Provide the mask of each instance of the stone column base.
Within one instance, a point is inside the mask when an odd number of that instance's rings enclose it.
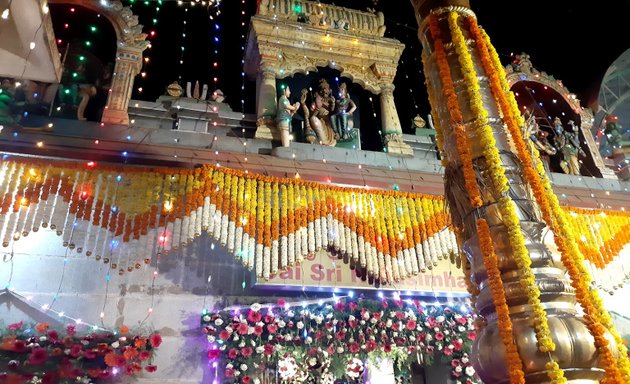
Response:
[[[129,125],[129,116],[127,111],[114,110],[110,109],[105,109],[102,116],[101,121],[102,123],[122,125]]]
[[[407,144],[401,141],[395,140],[391,140],[386,144],[387,153],[392,155],[403,156],[407,156],[414,157],[414,151],[412,147]]]

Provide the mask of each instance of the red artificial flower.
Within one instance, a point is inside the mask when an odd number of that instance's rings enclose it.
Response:
[[[433,353],[434,351],[434,346],[429,345],[429,346],[426,347],[426,351],[429,353]]]
[[[156,333],[157,334],[153,334],[149,337],[150,343],[153,348],[157,348],[161,345],[162,341],[162,339],[161,335]]]
[[[284,308],[285,304],[286,306],[286,301],[283,299],[279,299],[278,298],[277,303],[280,307]]]
[[[374,312],[372,315],[373,318],[378,321],[379,320],[381,319],[382,313],[380,312]]]
[[[58,348],[53,348],[50,354],[52,355],[50,356],[57,357],[62,356],[64,355],[64,351],[60,348],[56,347]]]
[[[399,331],[401,326],[400,322],[395,322],[393,323],[391,328],[395,331]]]
[[[47,333],[47,335],[50,341],[54,342],[58,341],[59,337],[58,332],[55,330],[49,330]]]
[[[111,353],[106,354],[104,360],[107,366],[112,367],[119,367],[125,364],[125,360],[124,357],[113,352],[109,352]]]
[[[338,340],[343,340],[345,338],[346,334],[345,332],[341,331],[335,333],[335,338]]]
[[[248,317],[248,319],[251,323],[255,323],[260,322],[262,318],[262,314],[260,312],[252,310],[250,310],[247,317]]]
[[[443,349],[443,354],[446,356],[451,356],[453,353],[453,349],[447,347]]]
[[[82,352],[82,345],[78,344],[74,344],[70,350],[70,355],[75,358],[77,358],[81,356]]]
[[[59,379],[59,375],[55,372],[47,372],[43,377],[41,383],[44,384],[54,384],[58,383]],[[74,376],[75,378],[78,376]]]
[[[388,300],[382,300],[381,303],[382,308],[388,308],[389,306],[389,305],[387,301]]]
[[[428,323],[431,328],[435,327],[437,323],[434,317],[430,316],[427,320]]]
[[[249,358],[253,353],[253,349],[250,347],[245,347],[241,349],[241,355],[246,358]]]
[[[228,352],[228,358],[231,359],[235,359],[238,355],[238,351],[234,348],[230,348]]]
[[[23,325],[23,323],[21,320],[20,322],[11,324],[7,327],[9,329],[7,330],[15,331],[21,329]]]
[[[226,368],[225,371],[225,376],[226,378],[230,378],[234,377],[234,369],[230,368]]]
[[[396,318],[401,320],[405,318],[405,314],[403,312],[399,311],[398,310],[395,314],[395,316]]]
[[[254,328],[254,335],[255,333],[258,337],[259,336],[263,333],[263,329],[262,326],[256,325]]]
[[[272,315],[266,314],[268,315],[265,315],[263,319],[264,319],[264,322],[268,324],[273,322],[274,321],[274,317]]]
[[[67,336],[63,338],[62,342],[65,347],[68,348],[72,347],[73,344],[74,346],[74,340],[72,337],[68,336]]]
[[[138,355],[138,360],[143,361],[144,361],[148,360],[151,356],[151,354],[147,351],[141,351]]]
[[[244,376],[241,380],[243,384],[248,384],[252,381],[251,380],[250,376]]]
[[[325,325],[326,329],[328,330],[332,330],[334,326],[332,323],[333,322],[327,322]]]
[[[277,331],[278,330],[278,326],[275,324],[268,324],[267,327],[268,332],[272,334],[275,334]]]
[[[101,369],[97,368],[92,368],[94,369],[90,369],[87,371],[87,375],[91,378],[95,379],[99,377],[101,373]]]
[[[249,330],[249,326],[245,323],[239,323],[239,324],[237,327],[237,332],[241,335],[245,335],[247,334]]]
[[[348,305],[351,311],[355,311],[357,308],[357,304],[355,302],[352,302],[348,303]]]
[[[272,355],[274,350],[274,346],[270,344],[265,344],[264,347],[264,354],[268,356]]]
[[[337,311],[343,312],[345,309],[345,305],[344,303],[340,301],[341,302],[337,302],[334,307]]]
[[[461,325],[466,325],[467,323],[467,318],[463,316],[459,317],[455,320]]]
[[[403,306],[403,300],[401,299],[397,300],[394,300],[394,302],[397,307],[402,308]]]
[[[33,349],[30,355],[29,354],[28,362],[33,365],[38,365],[42,364],[46,362],[48,358],[48,354],[46,349],[37,347]]]
[[[145,367],[145,370],[150,373],[152,373],[156,371],[157,370],[157,366],[153,365],[149,365]]]
[[[91,350],[86,350],[83,355],[84,358],[87,359],[92,359],[96,358],[96,354],[93,350],[89,349]]]
[[[368,352],[372,352],[376,350],[377,346],[376,342],[372,340],[368,340],[365,344],[367,353]]]
[[[354,329],[355,328],[358,326],[358,322],[355,318],[354,320],[349,320],[348,324],[349,324],[350,327]]]
[[[460,365],[461,365],[461,363],[459,359],[454,359],[451,361],[451,365],[452,367],[456,367]]]
[[[383,351],[387,353],[391,352],[391,345],[389,344],[385,344],[383,347]]]
[[[315,339],[318,340],[324,337],[324,332],[320,330],[317,330],[315,333]]]
[[[477,336],[477,332],[476,331],[472,331],[467,333],[467,338],[472,341],[474,341],[475,340]]]
[[[409,319],[406,324],[406,328],[411,331],[415,330],[417,325],[416,321],[412,319]]]
[[[333,345],[330,345],[327,349],[327,351],[329,355],[333,355],[335,353],[335,349]]]
[[[463,342],[459,340],[455,339],[457,340],[453,340],[452,343],[454,347],[454,349],[458,351],[462,350],[463,346]]]
[[[125,374],[129,376],[133,376],[135,373],[135,371],[132,365],[129,365],[125,366]]]
[[[68,325],[66,329],[66,332],[67,334],[72,336],[76,334],[76,329],[74,325]]]
[[[226,330],[222,330],[219,334],[219,338],[224,341],[228,340],[230,337],[230,332],[229,332]]]
[[[351,353],[355,353],[359,352],[360,348],[359,344],[355,342],[354,342],[349,345],[349,350]]]
[[[131,360],[135,358],[138,354],[138,352],[135,348],[131,347],[125,347],[123,354],[126,360]]]
[[[440,341],[444,339],[444,335],[441,331],[437,331],[435,335],[435,339]]]
[[[20,340],[15,340],[15,341],[13,344],[12,350],[15,352],[24,352],[26,349],[26,345],[24,341]]]

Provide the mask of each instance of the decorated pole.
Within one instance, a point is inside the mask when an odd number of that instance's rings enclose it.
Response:
[[[591,279],[567,217],[553,192],[538,155],[523,138],[524,122],[506,80],[502,65],[487,35],[479,26],[467,0],[412,0],[419,26],[419,37],[423,46],[423,60],[440,153],[445,169],[445,186],[451,217],[467,262],[464,267],[477,312],[482,318],[480,334],[473,347],[475,369],[485,383],[630,383],[627,352],[595,289],[591,289]],[[546,226],[553,234],[561,258],[554,258],[543,242]],[[584,312],[584,316],[578,315],[576,301]]]

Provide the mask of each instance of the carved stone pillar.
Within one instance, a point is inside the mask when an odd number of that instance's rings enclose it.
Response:
[[[257,121],[257,128],[255,138],[259,139],[274,140],[280,140],[280,136],[275,123],[275,119],[277,107],[276,76],[275,70],[268,66],[261,65],[256,79],[257,95],[256,101]]]
[[[453,225],[460,235],[463,250],[470,262],[468,276],[479,292],[476,298],[476,309],[486,322],[473,346],[472,360],[479,376],[486,383],[510,383],[507,365],[507,359],[493,298],[478,234],[478,219],[483,219],[489,225],[490,241],[494,249],[513,332],[511,332],[527,384],[550,383],[545,366],[552,359],[562,368],[569,383],[597,383],[603,374],[600,356],[584,319],[577,315],[575,292],[566,277],[563,265],[552,255],[543,242],[545,223],[533,192],[524,176],[524,169],[512,140],[504,126],[505,104],[499,105],[490,88],[491,74],[485,71],[501,71],[501,67],[481,61],[471,22],[463,19],[474,17],[467,0],[412,0],[420,27],[419,36],[423,49],[425,75],[431,92],[432,113],[442,133],[441,148],[448,162],[445,171],[445,187]],[[555,344],[554,352],[540,352],[534,328],[531,292],[534,286],[540,291],[539,300],[546,313],[551,338]],[[495,178],[499,173],[492,165],[496,159],[497,155],[507,180],[507,190],[497,189]],[[519,267],[515,253],[525,251],[529,257],[532,267]],[[464,44],[454,44],[451,29],[456,29]],[[480,195],[474,205],[468,193],[477,189]],[[485,136],[489,129],[494,139],[490,150]],[[531,272],[533,283],[521,279],[523,272]],[[458,13],[454,27],[448,15],[454,12]],[[461,62],[471,61],[471,69],[462,69]],[[478,119],[485,119],[475,108],[488,114],[481,127]],[[466,86],[469,81],[478,81],[477,88]],[[475,97],[480,103],[472,105]],[[431,17],[433,30],[428,26]],[[465,176],[472,175],[472,183]],[[513,213],[501,206],[509,206]],[[520,244],[513,239],[523,239]]]
[[[407,144],[403,142],[402,130],[394,101],[393,92],[394,88],[393,84],[387,84],[381,86],[380,100],[382,129],[385,147],[388,153],[398,155],[413,156],[413,149]]]
[[[134,79],[141,69],[142,63],[142,50],[126,48],[119,48],[118,51],[110,90],[107,103],[101,121],[105,123],[129,125],[128,106],[132,94]]]

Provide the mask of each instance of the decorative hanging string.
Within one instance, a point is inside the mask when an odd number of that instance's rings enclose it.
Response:
[[[459,264],[455,235],[449,225],[449,217],[443,197],[404,192],[340,187],[292,178],[277,178],[208,165],[192,169],[124,166],[106,166],[87,163],[11,157],[0,163],[0,238],[4,247],[42,228],[54,229],[59,236],[67,236],[75,227],[73,237],[64,237],[64,245],[106,264],[115,264],[120,275],[133,271],[150,262],[157,248],[164,254],[188,244],[205,231],[248,269],[255,269],[257,277],[266,278],[297,264],[310,254],[324,250],[346,257],[353,266],[383,284],[392,284],[399,280],[425,272],[446,257]],[[592,233],[585,244],[595,256],[596,251],[606,255],[604,259],[593,259],[593,264],[604,270],[610,265],[630,270],[618,255],[628,240],[623,230],[630,224],[630,214],[623,212],[581,210],[569,207]],[[598,220],[603,212],[615,220]]]

